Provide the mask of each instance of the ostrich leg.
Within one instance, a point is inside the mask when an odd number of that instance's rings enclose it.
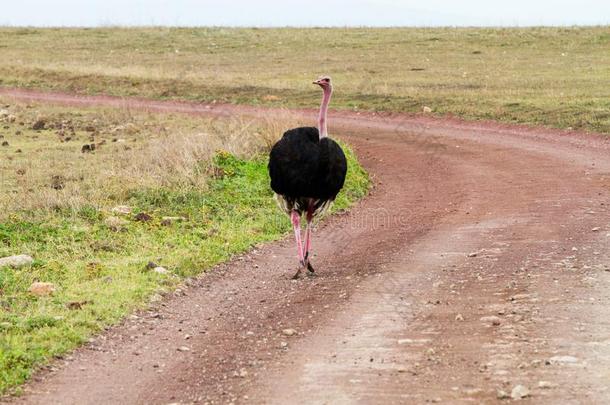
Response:
[[[300,216],[298,212],[293,210],[291,213],[291,221],[293,226],[298,253],[298,256],[300,265],[296,273],[293,277],[294,280],[298,278],[303,267],[305,267],[305,261],[303,253],[303,248],[301,239]]]
[[[313,203],[310,203],[306,216],[307,225],[306,226],[306,230],[304,252],[304,267],[308,267],[307,268],[310,274],[314,274],[314,269],[309,260],[309,256],[311,244],[311,229],[312,225],[311,224],[313,217]]]

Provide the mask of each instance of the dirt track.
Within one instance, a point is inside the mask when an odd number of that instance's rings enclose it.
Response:
[[[291,239],[271,244],[244,255],[191,282],[151,310],[129,318],[48,371],[39,372],[16,402],[33,403],[308,403],[494,403],[520,383],[529,389],[528,403],[610,403],[610,137],[447,119],[334,112],[330,113],[331,133],[351,143],[376,182],[372,194],[349,213],[329,219],[314,232],[314,261],[320,275],[291,282],[295,259]],[[83,98],[0,89],[0,95],[75,105],[101,104],[200,114],[274,114],[274,110],[95,97]],[[294,337],[282,334],[287,327],[298,331]],[[313,118],[313,110],[300,113]]]

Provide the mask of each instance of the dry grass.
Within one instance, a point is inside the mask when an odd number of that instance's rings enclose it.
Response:
[[[131,149],[124,160],[115,161],[115,172],[112,177],[124,179],[138,188],[160,186],[189,186],[205,187],[208,171],[205,163],[218,151],[222,150],[239,157],[245,157],[264,152],[268,152],[286,128],[301,125],[300,121],[287,110],[271,119],[255,119],[242,116],[219,120],[206,120],[202,127],[207,128],[206,132],[191,132],[183,130],[177,133],[164,132],[151,140],[140,150]]]
[[[300,124],[288,111],[263,121],[241,116],[224,119],[199,118],[180,115],[146,113],[112,109],[70,109],[37,105],[11,104],[5,111],[0,133],[9,145],[0,148],[0,204],[3,208],[0,219],[15,210],[52,209],[68,208],[75,211],[85,205],[104,207],[125,200],[132,191],[149,188],[168,187],[175,189],[196,187],[203,191],[209,176],[209,161],[216,151],[223,150],[239,157],[251,157],[267,150],[286,128]],[[83,154],[82,146],[95,144],[95,151]],[[32,129],[36,121],[45,122],[45,130]]]
[[[152,28],[132,29],[46,29],[0,28],[0,85],[45,88],[78,92],[188,99],[283,106],[317,106],[319,94],[309,81],[323,72],[332,75],[337,88],[332,107],[339,108],[420,112],[426,105],[436,114],[453,114],[471,119],[488,119],[610,132],[610,98],[608,82],[610,75],[610,27],[563,28],[480,28],[302,29]]]

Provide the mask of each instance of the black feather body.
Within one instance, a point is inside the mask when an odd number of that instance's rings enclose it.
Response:
[[[314,215],[323,211],[332,203],[343,186],[347,171],[347,162],[343,151],[335,141],[327,137],[320,139],[318,129],[314,127],[300,127],[286,131],[283,136],[274,146],[271,151],[268,168],[271,180],[271,187],[277,196],[278,204],[289,214],[293,209],[302,214],[307,211]]]

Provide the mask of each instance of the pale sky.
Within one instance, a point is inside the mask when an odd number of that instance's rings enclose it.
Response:
[[[276,0],[98,0],[0,0],[0,25],[17,26],[101,26],[122,25],[133,26],[152,25],[175,26],[436,26],[520,26],[543,25],[610,25],[610,0],[345,0],[310,0],[306,1]]]

